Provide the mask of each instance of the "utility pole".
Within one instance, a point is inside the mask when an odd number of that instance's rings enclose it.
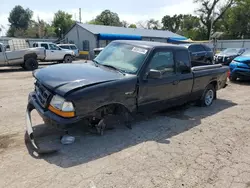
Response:
[[[209,40],[211,40],[212,31],[213,31],[214,18],[215,14],[214,9],[213,7],[212,13],[211,24],[210,33]]]
[[[81,24],[81,8],[79,8],[79,20]]]

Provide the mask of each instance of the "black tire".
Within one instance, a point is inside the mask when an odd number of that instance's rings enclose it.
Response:
[[[213,63],[212,62],[210,59],[208,59],[204,62],[209,65]]]
[[[25,68],[24,63],[20,65],[24,70]]]
[[[25,70],[29,70],[30,71],[34,70],[38,68],[38,61],[34,58],[30,57],[32,58],[28,58],[27,61],[26,59],[23,66]]]
[[[67,55],[65,56],[63,61],[65,62],[63,63],[72,63],[73,59],[71,55]]]
[[[211,106],[213,102],[216,97],[216,91],[214,85],[210,84],[206,87],[206,88],[201,98],[198,102],[198,105],[202,107],[206,107]]]
[[[229,78],[229,79],[231,82],[235,82],[237,79],[238,78],[234,75],[230,75]]]

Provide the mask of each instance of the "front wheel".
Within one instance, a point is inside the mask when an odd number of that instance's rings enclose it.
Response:
[[[205,90],[202,96],[202,97],[199,102],[199,106],[203,106],[208,107],[206,106],[211,106],[215,98],[216,94],[216,92],[214,86],[211,84],[209,84]]]
[[[72,56],[68,55],[67,54],[64,58],[64,63],[72,63],[73,59]]]

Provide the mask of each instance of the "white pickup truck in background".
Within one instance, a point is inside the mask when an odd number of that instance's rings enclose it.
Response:
[[[45,50],[45,58],[43,59],[37,59],[43,62],[49,62],[56,61],[60,63],[71,63],[75,57],[75,55],[74,51],[66,49],[61,48],[54,43],[50,42],[37,42],[33,44],[33,47],[43,47]]]
[[[26,70],[34,70],[38,68],[38,59],[44,59],[45,57],[45,52],[44,48],[29,48],[25,41],[13,40],[11,40],[6,46],[2,43],[0,43],[0,66],[20,66],[24,68]],[[18,43],[20,45],[15,45]]]

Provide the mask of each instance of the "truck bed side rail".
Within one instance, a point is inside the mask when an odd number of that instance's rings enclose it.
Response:
[[[193,67],[190,69],[193,71],[206,70],[211,69],[218,68],[222,67],[222,64],[217,64],[213,65],[208,65]]]

